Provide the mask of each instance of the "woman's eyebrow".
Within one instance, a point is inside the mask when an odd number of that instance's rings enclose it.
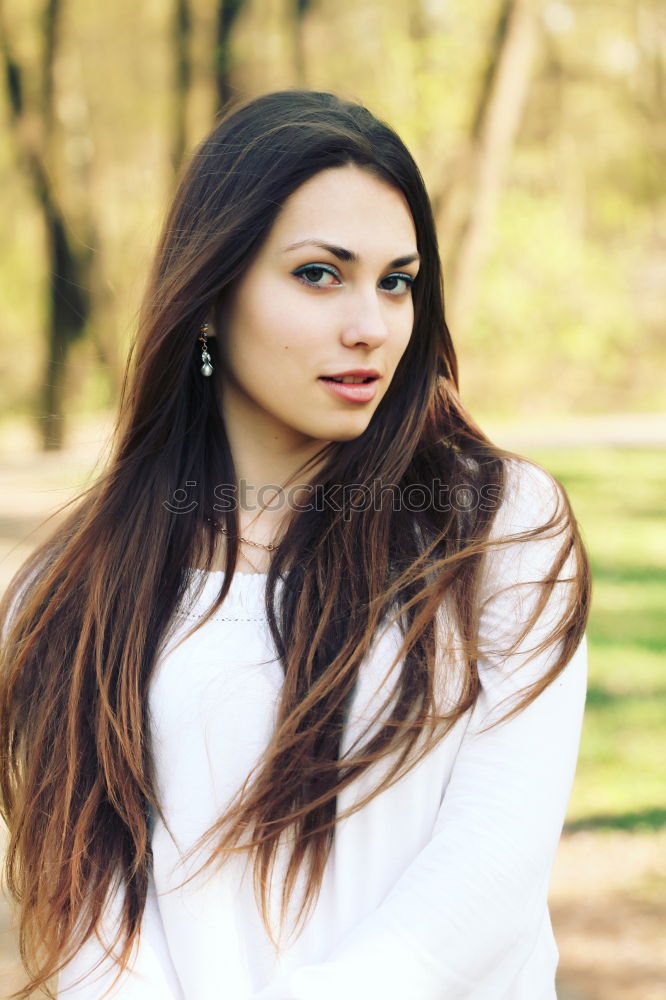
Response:
[[[282,248],[283,253],[308,245],[314,246],[330,253],[343,262],[358,263],[360,258],[355,252],[341,247],[313,239],[306,239]],[[389,267],[402,267],[407,265],[416,261],[420,261],[420,255],[417,252],[404,255],[395,259],[388,264]]]

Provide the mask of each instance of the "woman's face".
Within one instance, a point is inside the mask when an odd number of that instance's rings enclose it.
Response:
[[[408,343],[413,327],[413,306],[410,286],[418,271],[415,228],[406,201],[399,191],[354,165],[324,170],[303,184],[287,199],[258,255],[233,290],[216,324],[220,341],[223,417],[273,445],[298,448],[310,441],[343,441],[355,438],[365,430],[387,390]],[[344,387],[325,379],[359,369],[372,371],[376,378],[361,389]]]

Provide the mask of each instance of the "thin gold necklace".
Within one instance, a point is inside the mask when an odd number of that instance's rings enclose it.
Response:
[[[267,544],[261,543],[251,540],[239,535],[239,541],[243,542],[251,546],[268,551],[275,551],[278,547],[273,544]],[[207,518],[219,532],[229,537],[230,533],[226,528],[221,526],[212,518]]]

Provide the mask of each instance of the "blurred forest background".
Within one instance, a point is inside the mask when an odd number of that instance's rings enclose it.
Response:
[[[330,90],[362,102],[399,131],[420,164],[435,207],[444,266],[447,309],[461,364],[462,398],[499,443],[532,455],[559,477],[569,491],[591,555],[596,586],[590,629],[590,684],[579,766],[551,892],[553,922],[561,953],[559,1000],[666,1000],[663,929],[666,924],[666,703],[664,595],[666,591],[666,408],[662,377],[666,366],[666,8],[664,0],[213,0],[145,0],[94,4],[82,0],[0,0],[0,587],[45,533],[40,521],[84,486],[109,427],[151,256],[178,170],[228,100],[293,86]],[[19,979],[8,910],[0,908],[0,995]]]
[[[4,6],[2,32],[3,75],[0,198],[2,306],[0,324],[0,385],[5,415],[39,415],[45,446],[57,449],[63,438],[62,414],[85,412],[114,403],[149,259],[178,167],[227,99],[300,84],[359,99],[396,128],[416,155],[432,196],[440,231],[450,323],[460,352],[464,395],[473,412],[521,415],[646,411],[657,407],[666,354],[663,326],[666,280],[666,12],[663,0],[474,0],[359,0],[148,0],[98,5],[79,0],[23,0]]]

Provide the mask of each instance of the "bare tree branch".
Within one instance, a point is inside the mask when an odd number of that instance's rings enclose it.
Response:
[[[61,5],[60,0],[47,0],[43,15],[43,33],[44,43],[42,55],[42,102],[45,130],[46,136],[50,135],[53,126],[54,108],[54,62],[58,45],[61,16]]]

